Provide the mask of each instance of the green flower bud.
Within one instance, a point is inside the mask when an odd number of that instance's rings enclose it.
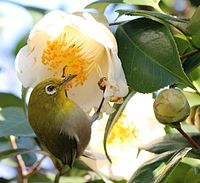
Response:
[[[160,123],[167,124],[179,122],[185,120],[190,113],[190,107],[188,102],[186,98],[182,92],[180,90],[174,89],[170,88],[172,89],[167,89],[160,92],[156,98],[154,102],[154,112],[157,119]]]

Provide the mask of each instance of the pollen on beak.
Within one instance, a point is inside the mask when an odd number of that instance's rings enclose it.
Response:
[[[68,76],[64,78],[64,79],[61,84],[62,85],[66,85],[68,83],[78,75],[76,74],[72,74]]]

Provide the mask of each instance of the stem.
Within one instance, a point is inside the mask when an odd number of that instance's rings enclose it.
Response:
[[[186,133],[185,133],[181,127],[182,126],[180,126],[176,127],[176,128],[183,137],[188,140],[189,144],[190,142],[194,148],[200,150],[200,146],[193,140],[191,136],[190,136]]]
[[[27,183],[28,181],[28,177],[32,176],[38,169],[38,168],[43,160],[46,158],[46,155],[42,157],[39,161],[35,162],[35,163],[29,171],[28,171],[24,162],[21,155],[17,155],[16,158],[19,170],[19,176],[20,174],[19,180],[20,178],[19,182],[22,183]],[[15,136],[10,136],[10,140],[11,146],[13,149],[17,149],[17,146]]]
[[[119,25],[126,22],[127,21],[121,21],[117,22],[109,23],[109,26],[112,26]]]
[[[26,167],[26,166],[23,160],[21,155],[17,155],[16,158],[19,170],[20,178],[20,182],[23,183],[27,183],[28,181],[28,179],[24,176],[28,173]],[[15,136],[12,136],[11,134],[10,139],[11,146],[13,149],[17,149],[17,146]]]
[[[38,169],[41,163],[46,157],[46,155],[42,157],[39,161],[35,162],[33,166],[32,167],[25,176],[25,177],[29,177],[33,175]]]
[[[61,176],[61,172],[63,171],[59,170],[58,171],[55,177],[54,183],[59,183],[59,180]]]
[[[200,53],[200,50],[193,50],[184,54],[179,58],[184,59],[193,55]]]

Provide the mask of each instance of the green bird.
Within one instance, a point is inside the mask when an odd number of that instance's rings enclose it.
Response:
[[[98,111],[90,118],[76,103],[68,98],[65,86],[71,80],[77,76],[75,75],[71,75],[64,78],[53,78],[47,79],[39,83],[33,90],[30,97],[28,107],[28,116],[30,124],[35,133],[46,149],[50,154],[56,168],[60,171],[66,165],[73,166],[75,159],[82,155],[90,140],[91,132],[91,124],[97,119],[99,115],[100,109],[103,103],[103,98],[100,104]]]

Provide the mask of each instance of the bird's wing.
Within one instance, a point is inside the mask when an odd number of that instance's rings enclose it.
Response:
[[[69,143],[66,156],[65,157],[65,162],[66,160],[65,164],[68,164],[70,167],[71,169],[75,160],[78,156],[78,143],[77,139],[73,136],[74,137],[69,137]]]
[[[39,138],[43,143],[46,147],[49,152],[55,157],[61,161],[63,165],[69,165],[71,168],[75,160],[79,155],[80,151],[79,146],[79,140],[77,136],[75,135],[70,135],[63,133],[59,133],[61,132],[54,128],[55,129],[53,129],[49,128],[49,129],[40,134],[39,137]],[[46,135],[49,134],[50,134],[50,136]],[[48,131],[50,129],[52,130]]]

